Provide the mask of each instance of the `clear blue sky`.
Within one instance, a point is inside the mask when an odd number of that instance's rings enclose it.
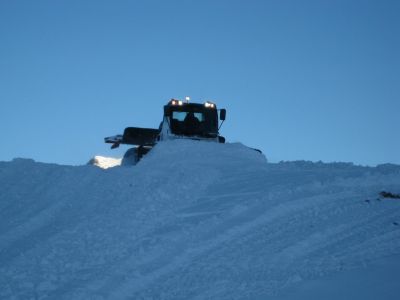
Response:
[[[9,160],[15,157],[27,157],[39,161],[66,164],[84,164],[95,154],[121,156],[126,148],[110,151],[102,137],[121,133],[126,126],[157,127],[162,118],[162,107],[171,97],[180,98],[189,95],[195,101],[214,100],[219,106],[227,109],[227,120],[221,130],[229,142],[239,141],[249,146],[260,148],[271,161],[289,160],[342,161],[371,165],[388,162],[400,164],[400,1],[365,0],[267,1],[236,0],[212,1],[21,1],[1,0],[0,5],[0,132],[1,136],[0,161]]]

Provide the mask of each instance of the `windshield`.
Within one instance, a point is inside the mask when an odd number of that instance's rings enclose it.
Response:
[[[175,120],[182,122],[183,121],[187,118],[188,114],[188,112],[180,111],[174,111],[172,115],[172,119]],[[194,117],[200,122],[203,122],[204,120],[204,114],[200,112],[197,112],[193,113]]]
[[[217,127],[218,125],[217,113],[216,110],[204,109],[204,107],[187,107],[183,108],[179,107],[180,108],[173,108],[177,110],[172,110],[170,116],[170,126],[172,133],[180,135],[193,136],[203,136],[205,137],[216,136],[218,131]]]

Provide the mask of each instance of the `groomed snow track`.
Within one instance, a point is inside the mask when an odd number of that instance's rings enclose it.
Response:
[[[105,170],[92,166],[64,166],[39,163],[23,159],[0,163],[0,299],[13,299],[263,299],[281,294],[300,283],[352,270],[359,270],[380,259],[400,257],[400,199],[387,199],[378,196],[381,190],[400,193],[400,166],[384,165],[376,167],[361,167],[343,163],[282,162],[277,164],[267,163],[263,155],[240,144],[220,144],[190,141],[160,142],[136,167],[116,167]]]

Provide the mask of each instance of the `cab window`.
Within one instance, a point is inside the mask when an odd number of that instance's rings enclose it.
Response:
[[[177,121],[182,122],[184,121],[186,116],[187,116],[187,112],[179,111],[173,111],[172,118]],[[203,113],[197,112],[195,112],[194,115],[199,121],[199,122],[203,122],[204,121],[204,117]]]

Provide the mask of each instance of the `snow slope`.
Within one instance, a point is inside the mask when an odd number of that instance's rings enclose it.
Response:
[[[104,170],[91,165],[75,167],[38,163],[31,160],[16,159],[11,162],[0,162],[0,299],[295,299],[311,299],[310,292],[318,293],[334,286],[346,291],[342,283],[375,268],[379,261],[385,261],[379,275],[399,272],[400,244],[400,199],[389,199],[378,197],[381,190],[400,193],[400,166],[384,165],[372,168],[343,163],[282,162],[277,164],[267,163],[264,156],[239,144],[219,144],[191,141],[171,141],[158,144],[136,167],[115,167]],[[376,291],[384,288],[381,284],[364,286],[363,291],[356,289],[354,299],[361,299],[368,289]],[[391,284],[391,294],[399,294],[400,288]],[[375,282],[373,276],[364,282]]]
[[[88,164],[97,166],[101,168],[105,169],[121,165],[122,160],[120,157],[120,159],[108,157],[98,156],[94,156],[88,163]]]

